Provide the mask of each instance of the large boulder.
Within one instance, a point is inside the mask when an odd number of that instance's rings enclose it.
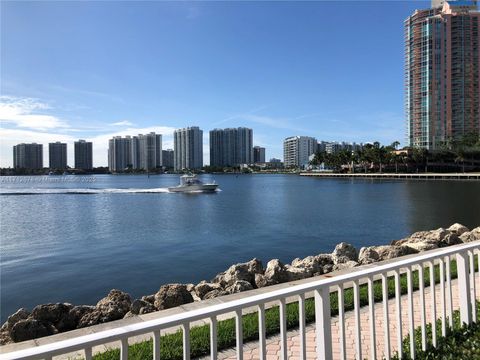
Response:
[[[95,306],[81,305],[77,306],[74,306],[69,312],[70,317],[73,319],[77,328],[82,317],[95,311]]]
[[[336,246],[332,254],[332,256],[334,264],[343,263],[350,261],[357,261],[358,259],[358,254],[356,249],[353,245],[343,242],[341,243],[336,245]]]
[[[277,259],[273,259],[268,262],[264,274],[258,274],[255,278],[256,287],[262,287],[276,284],[281,283],[288,281],[288,275],[285,266],[281,261]]]
[[[461,241],[456,233],[442,228],[437,229],[429,231],[422,231],[416,232],[410,236],[406,238],[399,240],[394,241],[390,244],[398,246],[400,245],[407,246],[419,252],[457,244],[461,243]]]
[[[330,264],[334,264],[334,262],[332,254],[328,254],[330,253],[326,254],[319,254],[315,256],[317,261],[323,266],[326,265]]]
[[[377,246],[373,247],[375,251],[378,255],[378,260],[380,261],[387,260],[407,255],[418,253],[416,250],[407,246],[384,245],[382,246]]]
[[[141,297],[141,300],[151,303],[153,306],[155,299],[155,294],[151,294],[153,295],[146,295]]]
[[[139,299],[137,299],[132,302],[130,309],[130,313],[135,314],[133,315],[138,315],[150,313],[156,311],[156,309],[154,305],[149,302]]]
[[[456,233],[450,233],[443,239],[442,244],[444,246],[450,246],[455,245],[463,243],[462,242],[459,237]]]
[[[73,307],[73,305],[66,303],[57,303],[53,304],[45,304],[36,306],[31,313],[31,317],[36,320],[43,322],[49,322],[54,324],[60,321],[64,317],[69,314],[70,311]]]
[[[214,290],[218,290],[222,289],[219,283],[209,283],[205,281],[203,281],[201,282],[195,286],[194,290],[196,294],[200,299],[204,298],[206,294]]]
[[[185,304],[190,303],[194,301],[193,297],[187,289],[187,285],[183,284],[168,284],[160,287],[159,291],[155,294],[155,298],[154,305],[157,310],[162,310],[171,308]]]
[[[102,313],[107,314],[114,320],[122,318],[130,310],[131,302],[131,298],[129,294],[116,289],[112,289],[106,297],[102,299],[97,303],[96,308],[102,312]]]
[[[439,243],[435,242],[423,241],[413,241],[411,242],[407,242],[403,244],[403,246],[408,247],[416,251],[416,252],[420,252],[427,251],[439,248]]]
[[[0,346],[6,345],[14,342],[10,335],[10,332],[5,329],[1,329],[0,332]]]
[[[205,294],[203,300],[206,300],[230,294],[228,292],[220,288],[211,291]]]
[[[91,326],[107,322],[114,320],[110,318],[97,309],[93,311],[88,313],[81,317],[79,321],[77,326],[78,328],[82,328]]]
[[[217,283],[223,288],[229,287],[239,280],[247,281],[253,286],[255,286],[255,274],[263,274],[263,269],[262,262],[255,258],[248,262],[236,264],[231,266],[228,270],[217,275],[212,281],[213,283]]]
[[[12,328],[18,321],[26,319],[30,316],[30,312],[26,309],[24,308],[20,308],[13,314],[8,317],[6,322],[2,325],[1,330],[5,330],[10,331]]]
[[[456,223],[452,225],[447,229],[447,230],[454,233],[459,236],[466,232],[470,231],[469,230],[467,227],[461,224],[457,223]]]
[[[345,262],[334,264],[333,271],[348,269],[355,267],[359,265],[359,263],[355,261],[349,261]]]
[[[77,327],[85,327],[120,319],[124,317],[126,313],[130,311],[131,301],[130,295],[119,290],[112,289],[106,297],[100,300],[95,307],[95,309],[86,313],[80,320]]]
[[[371,246],[372,247],[362,247],[359,252],[358,261],[359,264],[362,265],[370,264],[379,261],[379,254],[375,251],[375,247]]]
[[[326,273],[331,272],[333,268],[334,262],[332,254],[320,254],[315,257],[319,264],[321,268],[320,274],[322,273]]]
[[[323,266],[323,274],[326,274],[332,272],[334,267],[334,264],[327,264]]]
[[[473,241],[480,240],[480,227],[477,227],[470,231],[465,232],[459,237],[460,241],[464,242],[464,243]]]
[[[326,272],[331,271],[331,267],[334,264],[332,254],[320,254],[316,256],[309,256],[303,259],[296,258],[292,262],[291,266],[300,269],[302,269],[305,274],[304,278],[305,277],[309,277],[313,276],[320,275]],[[324,271],[326,266],[328,271]]]
[[[54,326],[60,332],[68,331],[75,329],[77,324],[74,317],[70,313],[70,312],[74,305],[67,303],[56,303],[54,304],[44,304],[36,306],[32,311],[31,316],[30,317],[43,323],[48,323]]]
[[[267,279],[264,274],[256,274],[255,277],[255,282],[256,288],[261,288],[269,285],[271,285],[267,283]]]
[[[302,267],[298,267],[292,266],[287,264],[286,266],[285,264],[285,269],[287,276],[287,281],[294,281],[310,277],[312,276],[312,273],[308,270]]]
[[[38,320],[31,318],[20,320],[13,326],[10,332],[10,336],[14,342],[20,342],[42,337],[51,335],[56,333],[55,328]]]
[[[264,271],[262,262],[259,259],[255,258],[246,263],[248,264],[248,271],[251,273],[255,274],[259,273],[263,273]]]
[[[186,283],[186,287],[187,291],[191,293],[192,292],[194,292],[195,286],[195,284],[191,283],[187,284]]]
[[[254,289],[250,282],[242,280],[239,280],[232,285],[226,288],[225,291],[230,294],[232,294],[246,291]]]

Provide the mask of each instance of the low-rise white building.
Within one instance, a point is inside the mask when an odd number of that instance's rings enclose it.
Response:
[[[315,138],[306,136],[295,136],[284,139],[284,166],[288,168],[289,167],[305,167],[309,162],[309,156],[315,153],[317,149],[317,142]]]

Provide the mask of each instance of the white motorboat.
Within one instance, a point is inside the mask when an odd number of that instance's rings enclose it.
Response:
[[[204,183],[195,175],[187,174],[189,175],[184,175],[180,177],[180,184],[175,187],[170,187],[167,189],[171,192],[213,192],[217,190],[218,186],[215,182],[211,183]]]

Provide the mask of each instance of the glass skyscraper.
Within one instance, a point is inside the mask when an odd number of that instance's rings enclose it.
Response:
[[[162,166],[162,135],[153,132],[144,135],[140,134],[137,136],[127,136],[123,138],[120,135],[109,140],[108,161],[110,171],[115,172],[123,171],[129,168],[136,170],[153,170]]]
[[[185,170],[200,170],[203,166],[203,131],[197,126],[174,130],[174,169],[178,171]]]
[[[479,85],[480,81],[479,64],[480,49],[479,42],[480,14],[475,1],[432,0],[432,8],[425,10],[417,10],[405,20],[405,66],[407,142],[411,147],[418,147],[434,150],[439,148],[444,143],[451,139],[460,137],[469,133],[480,134],[480,98]]]
[[[74,143],[74,149],[75,169],[91,170],[93,168],[92,163],[93,156],[92,151],[92,142],[88,142],[84,140],[79,140]]]
[[[54,143],[49,143],[49,165],[50,169],[67,169],[67,143],[56,142]]]
[[[43,168],[43,145],[34,143],[28,144],[23,143],[13,146],[13,164],[14,168],[37,169]]]
[[[253,164],[253,130],[248,128],[240,127],[238,128],[216,129],[210,131],[210,165],[213,166],[223,167],[230,166],[238,166],[242,164]]]

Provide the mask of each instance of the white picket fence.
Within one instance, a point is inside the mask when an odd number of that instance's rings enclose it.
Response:
[[[388,300],[388,277],[393,276],[395,283],[395,310],[397,325],[407,321],[410,337],[410,355],[415,358],[414,331],[416,326],[421,326],[422,346],[424,350],[427,345],[427,321],[433,323],[439,316],[442,320],[442,337],[446,334],[447,328],[452,326],[452,292],[450,263],[452,259],[456,260],[458,279],[458,292],[461,322],[469,324],[476,320],[476,297],[475,274],[480,270],[475,268],[475,255],[480,265],[480,241],[476,241],[421,253],[415,256],[395,259],[369,267],[354,268],[347,273],[318,278],[304,284],[287,286],[261,294],[246,294],[242,298],[224,303],[207,306],[178,314],[132,324],[56,342],[1,354],[0,359],[52,359],[52,357],[73,352],[82,352],[86,360],[92,359],[92,347],[116,341],[120,341],[120,358],[124,360],[128,359],[128,338],[151,333],[153,340],[153,359],[160,360],[160,331],[178,326],[182,327],[183,339],[183,360],[190,360],[190,328],[192,323],[201,320],[208,320],[210,324],[211,359],[217,359],[217,316],[231,312],[235,312],[236,346],[237,360],[243,360],[242,311],[248,308],[257,307],[258,311],[259,337],[259,349],[260,359],[266,359],[265,308],[266,303],[278,302],[280,319],[281,358],[287,360],[287,336],[286,299],[294,296],[298,297],[299,313],[300,359],[306,359],[305,298],[307,293],[314,292],[315,312],[316,346],[318,359],[332,359],[332,344],[330,294],[333,290],[338,292],[340,358],[346,359],[344,319],[345,314],[344,301],[344,292],[347,287],[353,287],[354,300],[356,359],[362,359],[366,356],[375,360],[381,356],[389,360],[393,353],[390,335]],[[362,353],[362,331],[360,321],[360,283],[367,283],[368,289],[370,329],[369,336],[371,343],[369,355]],[[375,324],[374,297],[374,279],[381,279],[383,298],[383,319],[384,329],[376,329]],[[438,264],[440,273],[440,308],[438,310],[435,291],[425,291],[424,272],[426,268],[430,268],[430,284],[434,283],[434,268]],[[419,284],[421,320],[420,324],[414,324],[413,275],[418,270]],[[401,307],[401,296],[400,275],[406,272],[408,305],[406,310]],[[385,347],[383,354],[377,354],[376,339],[377,331],[384,331]],[[403,339],[402,326],[397,326],[396,347],[401,357]],[[431,301],[431,318],[427,320],[425,308],[426,301]],[[436,347],[438,335],[432,326],[432,343]]]

